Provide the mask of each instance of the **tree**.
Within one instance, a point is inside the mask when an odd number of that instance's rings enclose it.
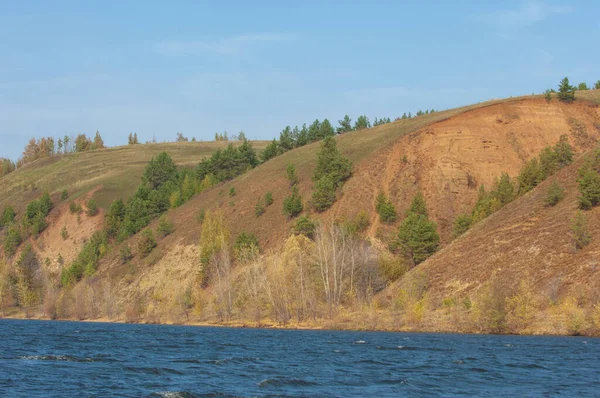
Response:
[[[295,145],[294,140],[292,134],[292,130],[290,126],[286,126],[282,132],[280,133],[279,144],[282,151],[283,152],[289,151],[289,150],[293,149]]]
[[[425,215],[414,213],[410,213],[405,219],[400,226],[398,234],[398,239],[408,256],[416,266],[422,262],[437,251],[439,244],[439,237],[437,233],[437,228],[436,224],[428,219]]]
[[[594,89],[600,89],[600,80],[598,80],[594,85]]]
[[[337,134],[343,134],[353,130],[352,129],[351,118],[347,115],[345,115],[343,119],[338,121],[339,125],[336,130]]]
[[[316,225],[310,218],[307,214],[298,218],[294,226],[294,233],[298,235],[303,235],[312,240],[314,237]]]
[[[159,235],[160,236],[164,238],[172,233],[174,229],[174,225],[172,221],[168,218],[167,214],[163,214],[159,219],[159,221],[157,231]]]
[[[580,209],[586,210],[598,205],[600,202],[600,174],[591,168],[579,169],[579,177],[577,181],[579,185],[578,188],[580,193],[579,204]]]
[[[319,140],[320,138],[320,128],[321,124],[319,120],[315,118],[315,120],[308,128],[307,134],[308,138],[308,142],[314,142]]]
[[[240,159],[246,170],[254,168],[260,164],[258,157],[255,150],[250,142],[244,138],[242,140],[242,144],[238,147],[239,160]]]
[[[126,207],[122,199],[120,198],[112,202],[108,212],[105,217],[106,230],[109,237],[116,237],[120,229],[126,214]]]
[[[565,102],[571,102],[575,100],[575,87],[570,85],[568,77],[564,77],[561,81],[559,85],[558,96],[559,100]]]
[[[330,175],[325,175],[315,183],[315,190],[312,196],[312,203],[316,211],[321,212],[326,210],[331,207],[336,200],[336,186],[333,180]]]
[[[428,211],[427,209],[425,200],[421,192],[418,192],[414,198],[407,212],[407,215],[412,213],[422,215],[426,217],[428,217]]]
[[[300,214],[303,210],[302,198],[301,197],[297,186],[292,187],[292,194],[283,200],[283,214],[289,218],[293,218]]]
[[[547,89],[544,93],[544,96],[547,102],[550,102],[552,99],[552,90]]]
[[[415,197],[409,211],[407,216],[400,226],[398,234],[399,242],[403,248],[405,253],[413,262],[416,265],[420,263],[437,251],[439,244],[439,237],[436,224],[428,219],[427,212],[422,196],[419,192]]]
[[[548,189],[546,195],[545,202],[547,206],[554,206],[560,202],[564,197],[564,191],[562,187],[558,183],[556,179],[554,179]]]
[[[176,142],[187,142],[189,141],[188,138],[183,135],[183,133],[179,132],[177,134]]]
[[[86,214],[91,217],[92,217],[98,214],[99,209],[98,208],[97,202],[92,198],[87,202],[86,206],[87,208]]]
[[[299,180],[296,170],[295,165],[292,163],[288,163],[287,167],[286,168],[286,176],[291,187],[292,187],[298,184]]]
[[[2,177],[12,172],[16,169],[16,166],[14,162],[9,159],[4,158],[0,157],[0,177]]]
[[[501,206],[503,206],[510,202],[514,199],[515,189],[513,184],[508,174],[506,173],[502,173],[500,179],[496,181],[495,187],[492,192],[492,196],[498,200]]]
[[[26,164],[34,161],[38,159],[39,157],[39,148],[36,139],[32,138],[31,138],[23,151],[21,160],[22,164]]]
[[[322,139],[336,135],[333,127],[329,121],[328,119],[324,119],[322,123],[320,124],[319,129],[318,140]]]
[[[317,165],[314,173],[313,180],[318,181],[325,176],[330,176],[336,186],[341,186],[352,174],[352,162],[341,154],[338,150],[336,140],[332,137],[328,137],[323,140],[318,156]]]
[[[64,151],[65,153],[70,152],[71,152],[70,144],[70,140],[71,141],[69,136],[65,135],[63,139]]]
[[[103,140],[99,132],[100,131],[96,131],[94,139],[92,144],[91,145],[91,150],[93,150],[105,148]]]
[[[61,138],[59,138],[57,144],[57,150],[59,154],[63,152],[63,142]]]
[[[279,142],[275,139],[273,139],[271,143],[267,145],[263,151],[262,150],[261,157],[262,161],[265,162],[279,155],[280,153]]]
[[[39,200],[39,211],[42,213],[43,217],[49,216],[48,215],[53,207],[53,204],[49,194],[46,190],[42,195]]]
[[[153,231],[149,229],[145,229],[142,234],[140,241],[138,243],[138,250],[141,257],[144,257],[151,253],[152,251],[157,245],[156,241],[152,232]]]
[[[397,213],[393,204],[385,195],[383,192],[380,192],[376,199],[376,210],[378,213],[382,222],[387,223],[394,223],[397,219]]]
[[[454,236],[457,237],[465,233],[470,227],[472,223],[472,216],[468,214],[461,214],[455,219],[453,228]]]
[[[372,127],[369,120],[368,117],[364,115],[360,115],[357,119],[354,126],[354,130],[359,130]]]
[[[18,225],[14,223],[9,225],[3,244],[6,257],[12,257],[16,251],[17,247],[21,244],[22,240],[21,233]]]
[[[5,207],[1,215],[0,216],[0,229],[4,228],[4,227],[9,225],[15,221],[16,214],[12,206],[8,206],[6,207]]]
[[[577,90],[581,91],[584,91],[589,89],[587,85],[587,83],[583,82],[582,82],[578,84],[577,89]]]
[[[239,260],[249,260],[253,259],[259,254],[260,248],[258,239],[255,234],[251,233],[241,232],[236,238],[234,245],[234,253],[235,257]]]
[[[160,189],[167,181],[175,181],[178,175],[177,168],[172,159],[165,151],[152,158],[146,167],[143,174],[142,179],[143,184],[145,184],[151,189]]]
[[[265,213],[266,209],[265,210],[265,205],[263,197],[259,197],[257,202],[255,206],[254,212],[256,217],[260,217],[261,215]]]
[[[522,195],[529,191],[539,184],[543,180],[537,156],[527,162],[521,171],[518,177],[519,186],[518,191]]]
[[[266,207],[270,206],[273,202],[273,197],[271,192],[267,192],[265,195],[265,205]]]
[[[88,138],[85,134],[78,134],[75,140],[75,152],[81,152],[88,151],[92,148],[91,147],[92,144]]]
[[[581,249],[588,245],[591,241],[591,237],[587,230],[587,221],[585,215],[581,211],[577,211],[573,218],[571,220],[571,230],[573,237],[576,249]]]
[[[556,161],[558,168],[564,167],[573,163],[573,150],[571,146],[568,141],[568,135],[564,134],[560,136],[559,141],[555,145],[553,149],[556,157]]]

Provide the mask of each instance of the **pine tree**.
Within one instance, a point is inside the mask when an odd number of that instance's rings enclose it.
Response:
[[[460,214],[455,220],[453,230],[455,238],[465,233],[470,227],[472,223],[472,216],[468,214]]]
[[[560,202],[564,197],[564,191],[562,187],[558,183],[556,179],[554,179],[549,187],[546,195],[545,202],[547,206],[554,206]]]
[[[352,131],[352,129],[351,118],[347,115],[345,115],[343,119],[338,121],[339,125],[336,130],[337,134],[342,134],[347,132]]]
[[[287,167],[286,168],[286,176],[291,187],[295,186],[299,181],[299,180],[294,163],[288,163]]]
[[[439,246],[439,237],[436,224],[428,219],[427,212],[422,195],[419,193],[414,199],[407,216],[400,226],[398,234],[399,242],[403,248],[407,256],[412,259],[413,263],[417,265],[436,252]]]
[[[92,144],[91,145],[91,150],[93,150],[105,148],[103,140],[99,132],[100,131],[96,131],[94,139]]]
[[[426,217],[428,217],[428,211],[427,209],[425,200],[421,192],[418,192],[416,196],[415,196],[407,213],[407,215],[411,213],[422,215]]]
[[[559,100],[563,101],[564,102],[571,102],[575,100],[575,87],[570,85],[568,77],[564,77],[561,81],[559,85],[558,96]]]
[[[312,203],[316,211],[321,212],[326,210],[331,207],[336,200],[336,187],[334,182],[330,176],[326,175],[316,182],[315,186],[315,190],[312,196]]]
[[[297,186],[294,186],[292,190],[292,194],[284,199],[283,204],[283,213],[290,218],[293,218],[300,214],[303,210],[303,206],[301,197]]]
[[[363,115],[360,115],[357,119],[354,126],[354,130],[359,130],[372,127],[367,116]]]
[[[591,237],[587,229],[587,221],[585,216],[583,212],[577,211],[575,215],[571,220],[571,232],[572,232],[576,249],[582,249],[586,246],[591,242]]]
[[[344,182],[352,175],[352,162],[341,154],[338,150],[336,140],[332,137],[327,137],[321,144],[321,148],[318,154],[317,165],[314,173],[313,180],[318,181],[325,176],[330,176],[336,186],[340,186]]]

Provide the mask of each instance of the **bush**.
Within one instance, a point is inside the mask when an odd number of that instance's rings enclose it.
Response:
[[[130,246],[126,243],[119,251],[119,256],[121,260],[122,264],[124,264],[130,261],[133,257]]]
[[[303,235],[310,239],[314,239],[314,235],[316,226],[314,222],[310,218],[309,216],[305,215],[298,218],[295,224],[294,229],[294,233],[299,235]]]
[[[378,213],[382,222],[387,223],[394,223],[397,219],[397,213],[391,201],[387,198],[382,191],[376,198],[376,210]]]
[[[53,207],[53,204],[50,197],[49,193],[47,191],[40,197],[39,202],[39,209],[43,216],[44,217],[48,216],[48,215]]]
[[[63,240],[64,241],[68,239],[69,238],[69,234],[66,225],[62,227],[60,233]]]
[[[297,186],[292,189],[292,194],[284,199],[283,204],[283,214],[290,218],[293,218],[300,214],[303,210],[302,198],[299,193]]]
[[[66,189],[61,192],[60,200],[63,201],[67,199],[69,195],[67,190]]]
[[[174,224],[170,220],[166,214],[164,214],[159,218],[158,229],[158,233],[161,237],[165,237],[169,235],[173,232],[174,228]]]
[[[236,192],[234,187],[231,187],[229,191],[229,197],[231,197],[236,196]]]
[[[69,210],[71,214],[79,214],[82,212],[82,208],[81,205],[77,204],[73,201],[71,201],[69,205]]]
[[[152,230],[148,229],[145,229],[142,234],[140,241],[138,243],[138,251],[141,257],[144,257],[151,253],[152,251],[157,245],[156,241],[153,235]]]
[[[472,216],[468,214],[462,214],[457,217],[454,223],[454,236],[457,237],[461,235],[467,231],[470,227],[472,223]]]
[[[556,180],[553,180],[547,191],[545,202],[547,206],[554,206],[560,202],[564,197],[564,191],[562,187],[558,183]]]
[[[267,192],[265,195],[265,206],[267,207],[273,204],[273,197],[271,192]]]
[[[368,214],[365,210],[361,210],[354,218],[346,223],[346,227],[349,232],[354,233],[361,233],[367,230],[370,224],[370,219]]]
[[[61,276],[61,282],[63,286],[69,286],[81,279],[84,274],[90,276],[95,273],[99,260],[103,257],[107,250],[108,246],[107,236],[105,232],[95,232],[92,236],[89,241],[87,241],[75,260],[70,267],[63,269]]]
[[[577,211],[577,212],[571,221],[571,232],[572,232],[576,249],[581,249],[588,245],[591,241],[591,237],[587,230],[587,221],[585,215],[581,211]]]
[[[333,180],[330,176],[323,176],[315,185],[315,190],[312,196],[312,204],[316,211],[321,212],[326,210],[334,204],[336,200],[336,187]]]
[[[86,214],[91,217],[92,217],[98,214],[98,206],[96,201],[92,198],[86,204],[87,209]]]

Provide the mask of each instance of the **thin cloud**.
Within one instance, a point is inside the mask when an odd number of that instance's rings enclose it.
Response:
[[[294,36],[280,34],[262,33],[257,34],[245,34],[222,39],[193,41],[187,41],[169,40],[158,43],[155,48],[156,53],[166,56],[174,56],[195,55],[208,52],[224,55],[230,55],[238,53],[250,47],[261,43],[276,42],[280,42],[292,40]]]
[[[554,15],[566,14],[572,11],[571,7],[550,4],[545,2],[529,1],[519,8],[514,10],[500,10],[485,14],[478,15],[477,19],[487,23],[505,26],[514,26],[531,25],[542,21]]]

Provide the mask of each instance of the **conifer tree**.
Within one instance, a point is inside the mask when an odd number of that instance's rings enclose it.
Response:
[[[575,87],[570,85],[568,77],[564,77],[561,81],[559,85],[558,96],[559,100],[560,100],[564,102],[571,102],[575,100]]]
[[[348,115],[345,115],[343,119],[338,121],[339,125],[336,130],[337,134],[342,134],[348,132],[352,130],[351,119]]]

